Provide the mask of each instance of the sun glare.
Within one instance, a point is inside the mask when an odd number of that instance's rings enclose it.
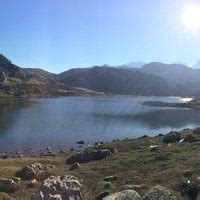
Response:
[[[189,6],[185,9],[185,10],[183,14],[183,20],[186,27],[188,29],[195,32],[198,31],[200,31],[200,8],[199,6],[191,5]]]

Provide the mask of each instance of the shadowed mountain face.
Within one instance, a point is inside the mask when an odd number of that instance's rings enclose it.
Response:
[[[144,65],[141,69],[141,71],[147,73],[159,76],[171,81],[173,81],[177,83],[186,82],[200,82],[200,69],[193,69],[183,65],[177,64],[166,64],[154,62]]]
[[[176,96],[200,96],[200,89],[199,85],[200,81],[200,69],[194,69],[178,64],[174,64],[152,63],[146,64],[139,68],[137,67],[119,67],[99,66],[88,68],[78,68],[69,70],[60,74],[56,74],[50,73],[41,69],[21,68],[15,65],[8,59],[4,56],[0,54],[0,94],[15,96],[43,96],[80,95],[96,95],[100,92],[112,94],[127,95],[144,95],[167,96],[171,95]]]
[[[118,94],[129,95],[127,94],[136,95],[170,95],[171,91],[170,90],[170,86],[165,79],[160,77],[148,74],[138,71],[134,72],[130,70],[124,69],[120,69],[109,67],[96,67],[92,68],[83,69],[79,70],[75,69],[70,70],[63,75],[61,81],[65,84],[69,86],[84,87],[92,90],[99,91],[107,93]]]

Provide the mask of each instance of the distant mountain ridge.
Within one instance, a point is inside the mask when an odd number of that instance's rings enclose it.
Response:
[[[144,95],[167,96],[200,96],[200,89],[199,85],[200,81],[200,69],[193,69],[181,64],[168,64],[156,62],[145,64],[141,62],[139,68],[133,63],[117,66],[110,66],[106,65],[100,66],[95,66],[87,68],[74,68],[59,74],[51,73],[41,69],[31,68],[22,68],[13,64],[9,59],[2,55],[0,55],[0,96],[45,96],[78,95],[95,95],[104,94],[131,95]]]

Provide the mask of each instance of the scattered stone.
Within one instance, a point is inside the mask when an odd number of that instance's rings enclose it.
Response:
[[[55,154],[51,151],[46,151],[48,152],[43,152],[39,155],[42,156],[56,156],[56,154]]]
[[[59,153],[63,154],[66,153],[64,150],[60,150]]]
[[[180,132],[171,131],[171,132],[165,135],[163,139],[163,142],[166,143],[174,143],[180,141],[181,137],[181,136]]]
[[[43,184],[37,193],[33,194],[31,200],[45,200],[49,199],[64,200],[79,200],[82,198],[81,191],[81,187],[82,187],[80,183],[76,177],[69,175],[65,175],[67,176],[52,176],[45,180]]]
[[[3,159],[9,158],[7,157],[9,156],[5,153],[1,153],[3,154],[0,154],[0,158]]]
[[[99,194],[95,199],[96,200],[103,200],[103,198],[109,195],[109,192],[103,192]]]
[[[145,200],[175,200],[175,197],[171,194],[169,190],[168,190],[164,187],[157,185],[159,186],[156,186],[152,188],[145,194],[144,199]]]
[[[117,176],[108,176],[104,178],[104,181],[111,181],[109,182],[116,181],[117,180]]]
[[[29,188],[34,188],[38,185],[38,181],[35,179],[31,180],[31,182],[26,186]]]
[[[74,170],[80,168],[80,164],[78,163],[74,163],[74,165],[73,163],[69,169],[70,170]]]
[[[182,139],[178,142],[180,143],[184,142],[184,139]]]
[[[20,184],[21,178],[19,177],[14,177],[12,178],[14,182],[18,184],[19,182]]]
[[[36,179],[40,179],[46,176],[47,172],[48,172],[49,166],[45,164],[39,163],[33,163],[35,164],[28,165],[23,168],[19,173],[19,175],[22,179],[29,180]]]
[[[102,199],[105,200],[142,200],[141,196],[134,190],[123,190],[125,191],[118,192],[108,196]],[[156,200],[155,198],[154,200]]]
[[[192,142],[196,142],[199,140],[192,135],[193,134],[188,134],[184,139],[183,141],[185,142],[194,143]]]
[[[17,158],[21,158],[25,156],[19,152],[18,151],[15,157]]]
[[[0,192],[4,192],[9,193],[13,192],[17,189],[17,185],[13,179],[12,179],[2,178],[4,179],[0,179]]]
[[[67,164],[73,164],[78,162],[81,163],[86,163],[91,161],[100,160],[107,157],[107,156],[111,156],[111,151],[107,149],[104,149],[102,150],[88,151],[84,152],[80,152],[71,156],[71,157],[67,159]]]
[[[159,150],[158,145],[150,145],[149,147],[150,151],[155,152]]]

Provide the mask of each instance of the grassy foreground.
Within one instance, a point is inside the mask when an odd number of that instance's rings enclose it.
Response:
[[[70,166],[66,165],[66,159],[75,152],[66,151],[66,153],[60,153],[54,157],[30,157],[16,158],[0,159],[0,177],[7,177],[11,178],[15,176],[16,172],[26,165],[38,162],[55,165],[56,168],[51,170],[50,174],[55,175],[65,175],[72,174],[78,177],[83,187],[84,200],[94,199],[100,192],[109,191],[110,193],[122,190],[124,185],[138,185],[136,191],[142,196],[147,190],[156,185],[166,186],[176,197],[176,199],[182,199],[180,191],[180,186],[189,181],[192,183],[194,179],[200,175],[200,142],[189,143],[185,142],[180,142],[168,145],[162,142],[162,136],[155,137],[149,137],[138,139],[116,141],[104,144],[106,146],[118,148],[118,153],[114,153],[113,155],[102,160],[81,164],[80,168],[72,171],[68,170]],[[19,184],[19,188],[16,192],[8,194],[14,199],[21,200],[28,200],[33,192],[37,191],[42,181],[38,185],[36,188],[31,188],[27,187],[30,182],[21,180]],[[105,176],[110,176],[112,175],[117,176],[116,180],[112,181],[112,186],[107,187],[103,187],[98,183],[104,180]],[[183,137],[188,134],[192,133],[192,130],[184,130],[181,132]],[[150,150],[150,145],[158,145],[155,151]],[[5,199],[2,197],[6,194],[0,194],[0,199]],[[195,135],[196,139],[200,139],[200,135]]]

